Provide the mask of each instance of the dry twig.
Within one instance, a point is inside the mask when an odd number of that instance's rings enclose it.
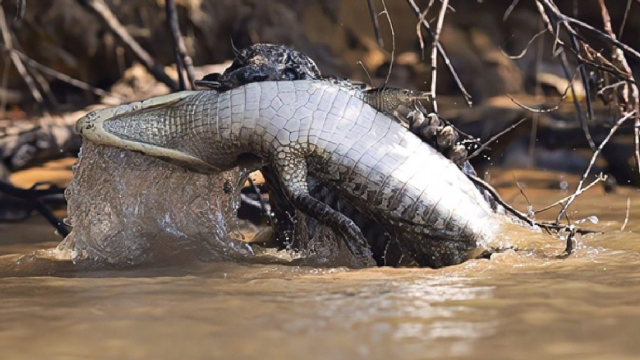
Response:
[[[574,196],[578,196],[592,187],[598,183],[607,179],[607,176],[601,173],[596,179],[587,186],[581,189]],[[554,203],[543,208],[535,211],[533,212],[536,214],[543,212],[552,208],[559,205],[563,205],[567,202],[566,201],[570,199],[572,195],[559,200]]]
[[[503,200],[493,187],[478,177],[470,174],[465,175],[475,184],[486,190],[493,198],[500,205],[517,218],[525,222],[531,226],[538,227],[550,232],[553,231],[558,231],[566,229],[569,226],[558,223],[538,222],[528,217],[528,215],[521,212],[516,209]],[[594,233],[598,231],[578,228],[576,227],[576,232],[582,234]]]
[[[439,42],[435,42],[438,51],[442,57],[445,63],[449,69],[458,87],[462,93],[465,99],[466,104],[470,107],[472,106],[472,98],[462,83],[457,73],[446,53]],[[423,28],[428,32],[433,39],[435,38],[435,34],[430,27],[429,23],[426,20],[421,14],[420,8],[417,6],[414,0],[407,0],[408,4],[411,6],[415,13],[418,18],[419,23],[422,24]]]
[[[34,99],[41,105],[43,105],[44,100],[32,77],[27,71],[19,56],[9,50],[9,56],[16,69],[25,81]],[[0,6],[0,33],[1,31],[5,49],[13,50],[12,33],[8,26],[3,8]]]
[[[580,53],[580,44],[578,41],[576,32],[564,18],[567,18],[557,8],[552,0],[536,0],[537,7],[547,27],[555,37],[554,50],[557,44],[565,46],[563,42],[559,40],[560,34],[560,27],[562,24],[568,33],[571,43],[571,47],[566,47],[572,49],[574,53]],[[585,91],[585,96],[587,111],[587,116],[589,120],[593,120],[594,116],[588,75],[584,66],[579,68],[581,78]],[[595,147],[587,125],[582,114],[582,110],[574,95],[574,104],[576,107],[579,122],[592,149]],[[561,55],[561,63],[566,76],[568,76],[568,65],[564,51]],[[578,58],[580,65],[583,65],[579,56]],[[575,96],[575,92],[572,87],[572,91]]]
[[[623,101],[619,104],[622,114],[626,114],[630,111],[635,112],[635,129],[634,134],[636,165],[640,174],[640,97],[637,85],[635,84],[626,84],[621,93]],[[625,72],[629,78],[633,78],[633,74],[631,68],[630,68],[623,52],[619,47],[614,47],[612,50],[612,58]],[[611,39],[616,40],[616,36],[612,28],[609,13],[603,0],[598,0],[600,5],[605,29]]]
[[[186,72],[190,87],[190,89],[195,89],[193,63],[191,58],[187,53],[187,49],[182,35],[180,31],[176,8],[173,0],[165,0],[165,7],[167,19],[172,36],[177,69],[179,80],[179,84],[180,90],[186,90],[183,71]]]
[[[44,74],[83,90],[91,92],[98,96],[115,96],[117,95],[101,89],[57,71],[42,64],[32,59],[25,54],[15,49],[9,50],[5,47],[5,50],[15,52],[27,66],[39,70]]]
[[[448,0],[443,0],[439,14],[435,33],[433,37],[433,41],[431,53],[431,95],[432,97],[433,111],[438,114],[437,99],[436,83],[437,77],[437,44],[439,44],[439,39],[443,24],[448,4]]]
[[[69,232],[63,222],[55,217],[52,213],[44,204],[41,199],[43,197],[54,194],[59,194],[63,192],[63,190],[54,186],[47,189],[38,189],[37,184],[30,189],[24,189],[16,187],[9,183],[4,181],[0,181],[0,192],[12,197],[22,200],[43,216],[51,224],[55,227],[59,234],[66,238]]]
[[[503,16],[503,22],[507,20],[510,15],[519,2],[519,0],[514,0],[507,10],[506,10],[504,15]]]
[[[583,112],[577,96],[573,82],[573,78],[569,72],[569,66],[566,54],[563,50],[560,55],[562,69],[566,78],[569,83],[569,89],[571,90],[573,103],[577,113],[578,121],[582,129],[586,139],[591,149],[595,150],[596,147],[588,127],[588,125],[584,118]],[[580,64],[579,69],[585,88],[585,97],[587,100],[587,108],[591,109],[591,102],[586,77],[584,67]],[[587,112],[592,113],[592,109]],[[590,119],[594,119],[591,114]]]
[[[381,34],[380,29],[378,18],[376,13],[375,6],[372,0],[367,0],[367,4],[373,28],[377,43],[381,48],[384,48],[384,42]]]
[[[467,157],[466,161],[467,161],[477,156],[483,151],[487,148],[488,145],[502,136],[507,133],[514,129],[528,119],[526,118],[522,118],[514,124],[490,138],[489,140],[485,142],[477,149],[471,154]]]
[[[551,0],[536,0],[536,3],[543,7],[543,9],[554,15],[558,20],[558,22],[563,23],[568,30],[577,36],[578,34],[568,25],[572,25],[584,30],[587,30],[603,41],[620,48],[635,59],[640,61],[640,52],[599,30],[590,25],[571,17],[562,14]],[[547,17],[545,13],[544,17]]]
[[[578,194],[582,188],[585,180],[588,176],[594,164],[596,159],[602,150],[602,149],[608,142],[613,135],[623,123],[636,113],[632,111],[617,121],[603,141],[594,152],[588,166],[579,183],[574,193],[567,201],[563,206],[556,219],[556,222],[559,223],[568,208],[575,199]]]
[[[385,14],[389,24],[392,37],[392,49],[390,63],[388,71],[383,87],[387,87],[386,86],[389,80],[392,70],[395,58],[396,45],[395,36],[395,31],[386,5],[385,0],[381,0],[383,7],[383,12],[380,14]]]
[[[623,231],[624,231],[627,225],[629,217],[630,211],[630,203],[631,201],[629,196],[627,199],[627,203],[625,219],[623,224],[620,230]]]
[[[543,29],[535,35],[530,39],[526,46],[520,54],[514,56],[508,55],[501,47],[500,49],[501,51],[504,55],[512,60],[515,60],[523,58],[526,54],[530,45],[540,36],[548,32],[548,29]]]
[[[128,50],[132,52],[135,56],[153,75],[156,79],[165,84],[174,92],[178,87],[174,80],[169,77],[164,70],[151,56],[125,29],[103,0],[77,0],[84,6],[93,12]]]

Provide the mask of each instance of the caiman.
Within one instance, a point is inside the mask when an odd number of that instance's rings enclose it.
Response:
[[[312,218],[333,227],[346,236],[354,252],[364,258],[370,255],[365,252],[358,253],[366,242],[360,230],[350,219],[309,195],[306,175],[313,176],[382,224],[398,229],[398,242],[411,252],[420,265],[436,267],[459,263],[477,255],[485,249],[492,238],[499,234],[505,218],[494,213],[483,197],[458,167],[397,122],[363,101],[362,92],[322,80],[299,80],[251,83],[224,92],[210,91],[187,91],[93,112],[77,121],[76,130],[89,140],[101,144],[137,151],[204,172],[218,172],[241,164],[257,167],[259,158],[275,170],[285,194],[295,207]]]
[[[413,132],[422,140],[458,165],[465,174],[477,176],[476,172],[466,159],[468,155],[466,147],[477,146],[477,140],[460,133],[434,113],[429,114],[421,103],[431,93],[386,87],[369,90],[365,84],[323,75],[318,67],[310,57],[286,45],[259,43],[235,52],[233,63],[222,73],[212,73],[197,81],[196,85],[221,92],[254,82],[289,80],[324,80],[363,92],[363,100]],[[267,212],[272,232],[266,230],[260,240],[272,243],[274,239],[280,248],[292,248],[304,251],[324,246],[332,246],[313,219],[296,212],[279,187],[277,177],[266,163],[260,170],[266,180],[264,186],[268,192],[270,207],[265,209],[264,203],[255,203],[254,208]],[[378,265],[407,266],[418,264],[412,253],[398,243],[397,229],[383,225],[360,211],[347,200],[311,176],[307,177],[312,196],[352,219],[362,231]],[[503,209],[486,189],[476,186],[495,212],[504,213]],[[250,203],[245,201],[245,207]]]

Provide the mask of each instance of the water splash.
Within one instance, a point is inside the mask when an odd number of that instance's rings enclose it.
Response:
[[[69,215],[68,221],[73,227],[72,234],[57,248],[71,250],[73,262],[91,262],[118,265],[136,265],[146,263],[169,262],[225,260],[250,256],[249,246],[230,238],[228,232],[235,222],[234,218],[238,207],[236,192],[224,193],[225,182],[239,185],[242,174],[235,170],[213,175],[195,173],[150,157],[119,149],[101,146],[85,141],[78,161],[74,168],[73,180],[66,193]]]

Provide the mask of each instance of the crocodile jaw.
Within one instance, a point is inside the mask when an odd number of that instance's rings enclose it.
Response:
[[[108,131],[104,125],[106,121],[115,118],[126,119],[128,115],[156,107],[168,106],[200,92],[192,91],[180,92],[113,107],[95,110],[82,117],[76,122],[75,129],[78,134],[94,143],[128,150],[159,158],[165,161],[189,168],[196,171],[206,173],[219,173],[223,170],[189,154],[173,149],[162,147],[158,145],[123,137]]]

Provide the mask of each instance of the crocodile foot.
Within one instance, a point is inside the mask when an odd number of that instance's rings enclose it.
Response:
[[[322,77],[318,68],[311,58],[286,46],[270,44],[255,44],[239,52],[232,64],[223,74],[215,73],[207,75],[201,80],[195,81],[197,85],[220,91],[226,91],[249,83],[265,81],[317,79]]]
[[[446,125],[443,121],[439,119],[437,115],[432,113],[425,115],[421,110],[413,110],[408,114],[409,126],[410,130],[424,141],[428,143],[435,148],[445,156],[462,168],[467,158],[468,154],[466,149],[463,145],[459,143],[459,134],[451,125]]]
[[[306,160],[298,154],[296,154],[296,147],[283,151],[274,164],[275,169],[278,174],[284,192],[291,202],[293,206],[307,216],[314,219],[321,224],[328,226],[342,234],[345,240],[345,244],[353,256],[364,266],[376,266],[375,262],[367,240],[358,226],[348,217],[342,213],[333,209],[328,205],[310,195],[307,179],[308,174]]]

